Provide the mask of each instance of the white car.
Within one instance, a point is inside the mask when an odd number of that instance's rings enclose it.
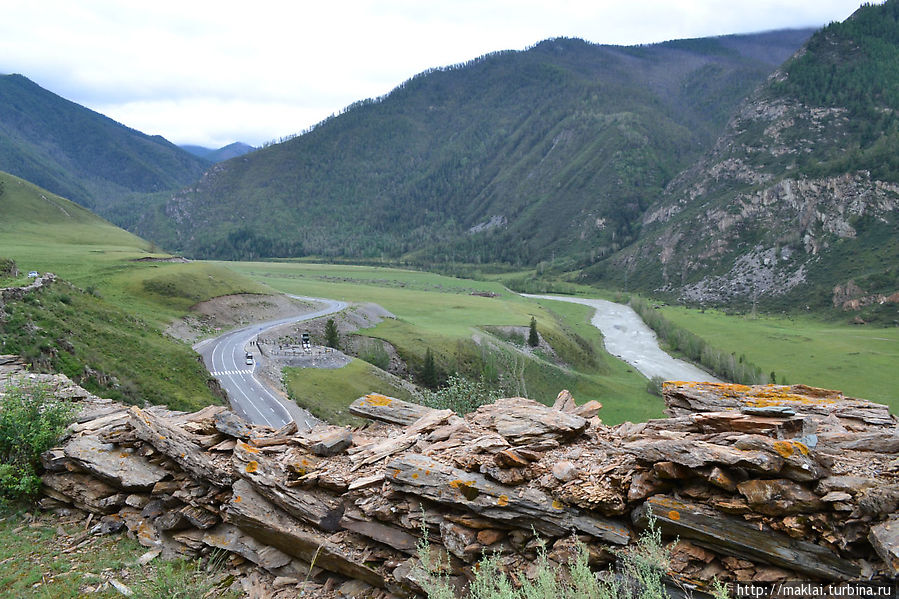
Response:
[[[246,364],[249,365],[254,365],[254,361],[253,356],[251,353],[247,353],[246,356]]]

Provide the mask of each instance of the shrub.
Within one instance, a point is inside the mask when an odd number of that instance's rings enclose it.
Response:
[[[475,577],[469,588],[468,599],[668,599],[663,577],[669,566],[669,551],[662,545],[661,534],[650,514],[649,526],[641,535],[635,545],[620,552],[617,570],[598,575],[589,569],[589,554],[586,546],[578,541],[576,557],[564,568],[554,567],[547,557],[544,546],[538,548],[537,570],[529,581],[521,571],[513,577],[521,582],[521,588],[516,588],[509,574],[501,569],[501,562],[497,555],[484,557],[474,569]],[[418,546],[418,556],[427,574],[422,582],[429,599],[447,599],[455,596],[441,565],[432,562],[426,530],[423,526],[424,535]],[[722,597],[720,584],[714,587],[716,599]]]
[[[14,500],[33,497],[39,491],[40,481],[38,474],[41,453],[51,448],[63,433],[73,413],[73,407],[69,404],[55,399],[45,386],[32,384],[10,385],[0,399],[0,500]]]
[[[374,339],[363,339],[359,347],[358,358],[383,370],[387,370],[390,363],[390,356],[381,341]]]
[[[447,379],[447,384],[436,391],[424,390],[417,396],[420,404],[438,409],[450,409],[460,415],[472,412],[482,405],[492,403],[500,397],[499,391],[489,386],[483,381],[473,381],[454,374]]]

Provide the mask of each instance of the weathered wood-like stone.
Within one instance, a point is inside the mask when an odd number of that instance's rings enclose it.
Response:
[[[163,468],[152,463],[135,453],[133,449],[100,442],[95,436],[80,436],[72,439],[64,446],[64,454],[82,469],[92,473],[115,486],[128,491],[142,491],[150,489],[168,474]]]
[[[653,464],[657,462],[673,462],[689,468],[698,468],[706,466],[719,465],[738,466],[768,474],[778,473],[783,465],[783,458],[764,451],[746,451],[693,439],[649,439],[631,442],[624,445],[623,449],[645,463]]]
[[[50,472],[61,472],[66,471],[69,461],[62,448],[51,448],[41,454],[40,458],[41,464],[45,471]]]
[[[641,471],[634,475],[629,486],[627,498],[628,501],[637,501],[643,499],[659,492],[671,486],[671,484],[665,480],[661,479],[653,472]]]
[[[599,413],[603,406],[599,401],[591,400],[577,407],[572,412],[573,414],[589,420],[590,419],[596,417]]]
[[[817,495],[793,481],[784,479],[760,480],[755,479],[742,482],[737,485],[737,489],[746,499],[749,506],[759,513],[774,516],[778,516],[790,514],[817,512],[823,510],[826,506]]]
[[[216,464],[209,455],[196,444],[189,434],[154,414],[133,406],[130,411],[131,423],[138,437],[151,445],[163,454],[170,458],[186,471],[199,478],[220,487],[230,486],[234,479],[232,473],[222,464]],[[219,415],[228,413],[223,411]]]
[[[814,452],[804,443],[795,439],[776,440],[771,438],[759,435],[745,435],[734,440],[734,447],[741,450],[755,450],[764,451],[770,454],[776,454],[785,462],[779,473],[784,477],[803,482],[817,480],[830,474],[830,470],[817,459]]]
[[[235,553],[275,574],[284,576],[289,575],[306,576],[309,572],[308,564],[296,560],[289,555],[273,547],[261,543],[251,536],[243,533],[235,526],[227,524],[221,524],[203,533],[202,542],[207,545]]]
[[[540,441],[551,440],[573,439],[583,433],[590,425],[586,419],[550,408],[538,402],[523,398],[504,398],[490,404],[479,407],[477,411],[469,416],[472,422],[481,426],[495,430],[512,445],[524,445]]]
[[[248,440],[253,433],[254,427],[232,412],[227,411],[216,414],[214,418],[214,426],[219,432],[237,439]]]
[[[373,520],[354,510],[347,510],[340,522],[341,527],[411,555],[416,555],[418,539],[401,528]]]
[[[552,407],[552,409],[564,412],[572,413],[577,406],[576,402],[571,394],[568,390],[562,390],[557,396]]]
[[[751,415],[741,412],[727,411],[723,412],[705,412],[689,416],[700,432],[738,431],[742,432],[768,434],[775,436],[801,431],[804,418],[800,416],[778,417]]]
[[[581,512],[579,509],[564,505],[543,492],[533,488],[517,489],[493,483],[479,474],[469,473],[419,454],[407,454],[388,463],[388,480],[401,490],[442,504],[461,507],[497,521],[535,527],[539,531],[552,536],[561,536],[574,529],[614,544],[626,544],[630,539],[630,530],[615,522]]]
[[[359,398],[352,403],[348,409],[351,414],[365,418],[401,425],[411,425],[420,418],[435,410],[430,408],[379,394],[370,394]]]
[[[387,585],[384,577],[375,570],[357,562],[354,556],[348,555],[338,546],[331,542],[325,537],[302,529],[295,520],[257,493],[247,481],[239,480],[233,484],[233,496],[226,509],[229,521],[258,540],[309,563],[314,560],[315,565],[350,578],[360,580],[383,589]]]
[[[328,531],[337,530],[344,510],[343,504],[337,499],[320,491],[306,490],[286,485],[288,476],[281,463],[275,458],[263,454],[260,450],[242,442],[238,442],[232,457],[235,471],[243,478],[250,482],[258,493],[265,497],[293,516]]]
[[[649,510],[664,532],[691,540],[704,547],[753,561],[757,560],[827,580],[850,580],[859,578],[860,571],[857,566],[837,556],[826,548],[768,530],[761,530],[744,520],[720,514],[714,510],[700,505],[681,501],[668,496],[655,496],[646,501],[633,515],[635,523],[645,527]]]
[[[878,555],[884,562],[888,566],[890,573],[893,578],[899,577],[899,517],[893,515],[891,518],[872,527],[868,535],[868,539],[871,543]]]
[[[348,429],[342,428],[335,428],[318,432],[314,430],[310,433],[304,436],[304,445],[308,446],[310,451],[316,455],[324,457],[329,457],[342,453],[352,445],[353,441],[353,435]]]
[[[119,493],[117,489],[87,474],[67,474],[47,473],[42,476],[42,482],[46,490],[50,489],[62,495],[66,501],[72,503],[76,506],[87,511],[109,514],[115,511],[125,503],[127,495]]]
[[[845,397],[841,392],[802,385],[783,386],[775,385],[748,386],[725,383],[692,383],[668,382],[663,385],[663,394],[669,415],[674,416],[688,415],[695,412],[715,412],[723,410],[739,411],[744,408],[790,408],[798,414],[812,414],[824,417],[833,415],[841,419],[855,420],[878,426],[890,426],[896,424],[887,406],[863,400]]]

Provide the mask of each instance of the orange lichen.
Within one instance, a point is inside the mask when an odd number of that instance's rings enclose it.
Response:
[[[793,455],[794,451],[792,444],[788,441],[776,441],[772,444],[774,449],[782,458],[787,458]]]
[[[564,504],[561,502],[557,500],[553,500],[551,506],[554,509],[560,510],[564,509]]]
[[[240,503],[242,500],[241,496],[237,495],[235,495],[233,499],[234,502],[236,503]]]
[[[369,394],[365,396],[366,404],[370,406],[388,406],[392,404],[392,398],[379,394]]]
[[[412,479],[417,479],[419,475],[417,474],[419,473],[414,473],[411,475]]]
[[[507,495],[503,494],[498,496],[497,501],[497,505],[500,507],[505,507],[507,506],[509,502],[509,498]]]
[[[668,513],[668,518],[675,521],[679,520],[681,516],[679,512],[675,510],[670,510]]]
[[[396,469],[395,471],[394,469],[393,477],[396,478],[399,476],[400,472],[400,470]]]
[[[258,469],[258,462],[254,460],[248,463],[246,467],[246,472],[251,473],[256,472]]]
[[[455,479],[449,483],[451,487],[456,488],[467,500],[472,501],[481,493],[475,486],[475,481],[464,481],[460,479]]]
[[[238,447],[243,450],[252,453],[259,453],[259,449],[251,446],[241,441],[238,441],[237,444]]]

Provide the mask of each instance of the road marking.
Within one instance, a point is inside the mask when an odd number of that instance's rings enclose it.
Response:
[[[252,374],[253,370],[228,370],[226,371],[215,371],[211,373],[213,376],[236,375]]]

